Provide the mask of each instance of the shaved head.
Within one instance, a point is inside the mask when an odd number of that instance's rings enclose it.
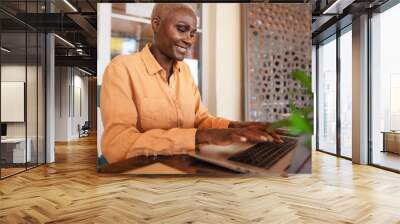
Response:
[[[153,42],[150,49],[158,58],[165,57],[166,59],[175,61],[184,59],[185,55],[189,53],[193,44],[195,41],[197,29],[197,17],[195,12],[189,4],[177,3],[159,3],[154,6],[151,17],[151,22],[153,33]]]
[[[190,4],[180,3],[156,3],[152,10],[151,19],[157,18],[157,17],[161,20],[165,19],[170,13],[178,10],[179,9],[187,9],[191,11],[195,16],[196,14],[194,10]]]

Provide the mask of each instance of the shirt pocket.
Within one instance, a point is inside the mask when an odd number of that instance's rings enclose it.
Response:
[[[152,129],[164,129],[166,130],[172,128],[171,125],[172,121],[171,120],[172,116],[171,115],[172,107],[168,101],[163,99],[155,98],[144,98],[141,103],[141,106],[140,110],[141,114],[140,121],[142,128],[146,131]]]

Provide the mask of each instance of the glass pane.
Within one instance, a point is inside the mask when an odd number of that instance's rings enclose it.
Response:
[[[318,149],[325,151],[332,153],[336,153],[336,41],[334,36],[332,40],[319,46],[318,51],[318,123]]]
[[[44,34],[39,34],[32,26],[26,25],[23,21],[29,21],[30,24],[35,24],[39,21],[31,21],[39,18],[34,14],[44,12],[45,8],[45,1],[5,0],[0,2],[0,7],[14,15],[16,17],[10,17],[0,11],[0,19],[4,19],[8,22],[0,24],[2,53],[1,64],[1,91],[2,96],[1,102],[2,139],[0,160],[2,177],[16,173],[37,165],[38,162],[43,163],[44,161],[45,106],[44,102],[45,96],[44,74],[45,54],[45,38]],[[37,136],[39,132],[41,136]]]
[[[400,30],[395,28],[400,20],[400,3],[392,8],[380,14],[374,15],[372,19],[372,71],[371,83],[372,93],[371,105],[372,135],[372,163],[393,169],[400,170],[400,120],[399,101],[398,97],[400,94],[400,64],[398,58],[398,53],[400,49],[399,41],[400,37]]]
[[[38,99],[37,101],[38,95],[37,93],[38,89],[37,83],[38,69],[38,34],[36,30],[28,29],[27,32],[27,74],[26,87],[27,91],[26,96],[27,130],[27,149],[28,153],[27,164],[28,169],[37,165],[37,147],[38,145],[37,140],[38,124],[37,126],[38,118],[37,120],[38,114]],[[27,14],[27,20],[36,25],[38,18],[37,16],[32,16],[39,11],[39,4],[35,1],[33,2],[27,2],[27,6],[26,10]]]
[[[340,70],[341,68],[340,77],[340,117],[341,125],[340,123],[341,131],[341,144],[340,149],[343,156],[351,158],[352,156],[352,34],[351,30],[341,35],[340,40]]]
[[[38,39],[39,37],[38,44],[38,79],[37,77],[38,83],[38,140],[37,144],[38,148],[37,147],[38,157],[37,155],[38,160],[38,164],[42,164],[45,163],[45,68],[45,56],[46,58],[45,49],[45,34],[39,34]]]
[[[1,50],[1,118],[2,128],[1,155],[2,177],[8,176],[21,171],[25,170],[26,160],[29,156],[29,151],[26,153],[26,133],[25,110],[26,73],[26,32],[22,32],[18,33],[1,33],[1,46],[3,50]]]
[[[37,134],[38,130],[37,121],[38,121],[37,116],[38,116],[37,109],[38,111],[37,104],[38,104],[37,99],[38,98],[37,93],[37,77],[38,69],[37,65],[38,61],[38,52],[37,45],[38,37],[36,32],[28,32],[27,35],[28,53],[27,72],[27,78],[26,82],[27,90],[26,98],[27,108],[26,106],[27,114],[27,127],[28,157],[27,164],[28,168],[32,167],[37,165]]]

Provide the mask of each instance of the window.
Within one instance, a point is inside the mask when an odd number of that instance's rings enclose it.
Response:
[[[317,113],[318,123],[317,132],[318,136],[317,143],[317,149],[329,153],[336,154],[341,157],[351,159],[352,155],[352,25],[350,24],[336,33],[341,36],[334,35],[323,41],[318,46],[317,67],[318,69],[317,74],[318,78],[317,89]]]
[[[370,115],[371,123],[371,133],[372,147],[371,160],[372,164],[378,165],[397,170],[400,170],[400,133],[400,105],[399,101],[400,91],[400,66],[398,54],[400,51],[400,31],[397,24],[400,20],[400,3],[379,14],[374,14],[371,20],[371,97],[370,101],[371,107]],[[392,137],[384,139],[386,135]]]
[[[351,25],[342,31],[340,38],[340,155],[345,157],[352,158],[352,38]]]
[[[318,51],[318,100],[317,104],[318,116],[318,137],[317,141],[318,141],[317,149],[332,153],[336,153],[336,135],[337,131],[336,126],[336,78],[336,36],[333,36],[319,46]]]

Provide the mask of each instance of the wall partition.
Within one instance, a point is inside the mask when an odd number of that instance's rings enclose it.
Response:
[[[337,80],[336,51],[336,35],[334,35],[319,44],[317,51],[318,57],[317,56],[318,70],[317,69],[318,77],[318,89],[317,106],[318,114],[317,149],[331,153],[336,154],[337,127],[336,120],[336,103],[337,99],[336,84]]]
[[[0,173],[0,178],[4,178],[37,166],[41,164],[45,163],[45,50],[45,34],[25,23],[29,13],[39,13],[45,11],[44,5],[44,1],[2,1],[0,4],[0,20],[1,18],[0,37],[1,54],[0,61],[1,70],[0,77],[1,84],[0,88],[1,92],[0,106],[1,116]]]
[[[400,92],[400,67],[399,58],[400,46],[399,42],[400,38],[400,31],[397,24],[400,20],[400,3],[385,10],[377,11],[372,15],[370,35],[371,35],[371,63],[370,92],[370,139],[372,144],[370,146],[370,163],[393,170],[400,171],[400,102],[399,98]]]
[[[317,150],[325,152],[345,158],[352,159],[352,26],[351,24],[335,32],[335,34],[320,42],[317,46],[316,56],[317,60],[317,115],[317,142],[316,146]]]

